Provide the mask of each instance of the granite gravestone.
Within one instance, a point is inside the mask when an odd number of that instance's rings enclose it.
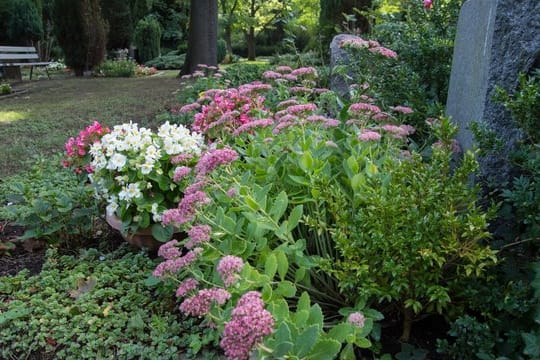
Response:
[[[510,115],[500,104],[492,99],[497,85],[512,92],[517,88],[519,73],[527,73],[540,66],[540,0],[467,0],[463,5],[459,16],[446,111],[460,128],[458,139],[463,149],[471,149],[474,145],[474,140],[468,125],[473,121],[482,123],[495,132],[498,137],[503,140],[506,154],[512,149],[519,138],[520,133]],[[482,174],[499,184],[505,181],[510,170],[509,165],[503,156],[492,155],[481,159]]]

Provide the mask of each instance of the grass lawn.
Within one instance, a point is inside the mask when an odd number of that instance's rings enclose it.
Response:
[[[34,156],[46,156],[63,150],[63,145],[70,136],[74,136],[83,128],[95,119],[108,126],[131,121],[147,126],[155,125],[155,115],[169,108],[175,101],[175,94],[180,88],[179,81],[175,77],[179,71],[165,71],[156,76],[133,78],[82,78],[55,76],[50,80],[25,81],[12,87],[16,91],[20,91],[18,96],[0,98],[0,179],[27,169],[26,160]]]

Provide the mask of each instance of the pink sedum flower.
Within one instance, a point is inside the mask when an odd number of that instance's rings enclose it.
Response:
[[[231,296],[229,292],[221,288],[212,288],[210,289],[204,289],[200,290],[197,294],[191,297],[184,300],[181,304],[179,308],[183,313],[189,316],[197,316],[199,317],[207,314],[210,310],[212,303],[215,303],[219,305],[223,305]]]
[[[177,297],[183,297],[190,292],[194,290],[198,287],[199,283],[196,279],[191,278],[187,278],[189,279],[184,280],[177,289],[176,294]]]
[[[377,141],[381,139],[381,134],[380,134],[377,132],[369,130],[365,130],[358,136],[358,140],[361,141],[365,142],[370,141]]]
[[[217,271],[226,287],[232,286],[237,280],[238,274],[242,269],[244,265],[243,260],[235,256],[229,255],[222,258],[219,262],[217,267]]]
[[[427,11],[431,10],[433,4],[433,0],[424,0],[423,3],[424,7]]]
[[[209,241],[211,237],[211,227],[207,225],[196,225],[191,228],[188,232],[189,240],[184,246],[188,249],[192,249],[202,243]]]
[[[248,359],[252,348],[261,342],[265,336],[269,335],[273,332],[274,320],[270,312],[264,309],[264,305],[259,292],[251,291],[241,297],[232,313],[231,320],[225,324],[220,345],[224,351],[227,359],[243,360]]]

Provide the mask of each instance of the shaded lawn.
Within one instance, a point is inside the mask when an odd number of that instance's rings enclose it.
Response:
[[[175,93],[179,91],[180,83],[175,77],[178,71],[168,71],[159,76],[135,78],[55,78],[51,80],[27,81],[13,86],[14,90],[21,91],[20,95],[7,98],[0,98],[0,179],[25,170],[28,166],[24,161],[34,156],[46,156],[63,150],[64,143],[71,136],[76,136],[80,130],[96,119],[108,126],[130,121],[137,122],[141,126],[155,127],[156,123],[155,116],[169,108],[175,101]]]

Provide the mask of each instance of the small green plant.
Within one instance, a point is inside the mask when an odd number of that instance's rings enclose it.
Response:
[[[135,75],[137,67],[137,65],[134,61],[130,60],[105,60],[100,66],[95,69],[95,73],[107,77],[131,77]]]
[[[159,56],[160,54],[161,28],[159,22],[153,16],[148,16],[138,21],[134,34],[134,41],[137,47],[138,53],[138,59],[140,63],[147,65],[146,62]]]
[[[145,65],[149,67],[153,67],[159,70],[176,69],[178,70],[182,68],[185,61],[185,54],[177,51],[173,51],[163,55],[159,56],[145,62]]]
[[[180,318],[171,312],[176,307],[169,294],[157,293],[145,283],[148,273],[156,264],[143,253],[134,253],[125,245],[112,253],[103,254],[94,249],[85,250],[78,256],[60,256],[54,249],[47,252],[47,260],[40,274],[32,277],[25,271],[10,277],[3,277],[0,286],[0,355],[3,359],[43,356],[58,359],[93,359],[97,358],[148,359],[177,359],[179,354],[191,358],[198,356],[209,358],[217,357],[212,344],[208,329],[201,327],[196,319]]]
[[[12,92],[12,88],[9,83],[2,82],[1,84],[0,82],[0,94],[2,95],[6,95],[11,93]]]
[[[51,159],[38,158],[27,173],[6,179],[0,186],[0,198],[4,198],[5,202],[0,209],[0,218],[12,221],[17,224],[25,227],[25,232],[20,239],[27,239],[31,238],[44,239],[52,243],[58,243],[62,246],[68,247],[79,246],[87,239],[93,239],[97,228],[96,220],[99,213],[99,207],[93,195],[93,190],[85,185],[79,176],[72,171],[62,168],[59,156],[55,156]]]

